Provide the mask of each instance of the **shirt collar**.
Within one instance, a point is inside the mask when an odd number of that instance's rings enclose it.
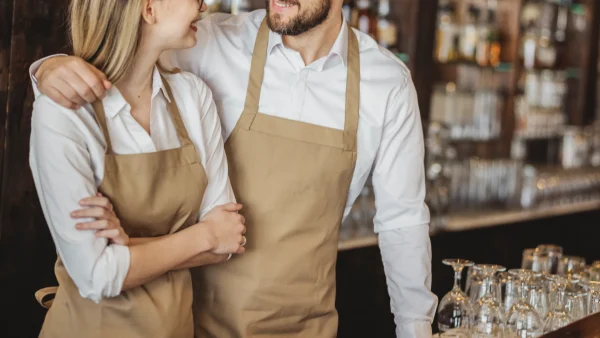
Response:
[[[125,107],[129,107],[129,105],[125,99],[116,86],[112,86],[107,92],[105,97],[103,100],[103,104],[106,114],[109,118],[113,118],[121,112],[122,112]],[[151,99],[153,100],[161,91],[167,101],[171,103],[171,98],[170,98],[162,80],[161,75],[157,67],[155,67],[153,71],[152,86],[152,94]]]
[[[348,51],[348,25],[345,18],[343,21],[342,26],[337,38],[334,43],[327,58],[331,58],[333,56],[339,56],[342,60],[345,66],[347,65]],[[281,35],[270,30],[269,33],[269,40],[267,50],[267,55],[271,55],[276,46],[280,46],[284,47]]]

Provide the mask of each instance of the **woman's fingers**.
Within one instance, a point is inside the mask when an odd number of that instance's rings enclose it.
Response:
[[[76,229],[79,230],[95,230],[114,229],[118,227],[113,223],[106,220],[99,220],[97,221],[96,221],[81,223],[76,224]]]
[[[108,219],[112,219],[116,217],[114,212],[103,207],[92,207],[90,208],[82,209],[74,211],[70,214],[74,218],[87,218]]]
[[[85,199],[80,200],[80,205],[85,206],[98,207],[102,207],[108,210],[113,210],[113,207],[109,199],[103,196],[99,193],[96,196],[84,198]]]

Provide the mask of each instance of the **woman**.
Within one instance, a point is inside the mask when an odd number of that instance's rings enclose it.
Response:
[[[156,66],[160,54],[166,50],[188,48],[196,44],[195,23],[205,6],[197,0],[73,0],[71,7],[71,30],[74,52],[106,74],[114,85],[102,101],[73,111],[61,107],[45,96],[37,100],[33,112],[30,163],[41,204],[59,255],[55,270],[60,286],[42,328],[40,337],[193,337],[191,280],[188,268],[222,261],[244,251],[244,218],[236,213],[242,206],[231,203],[234,199],[228,179],[227,166],[219,122],[210,90],[196,77],[188,73],[160,74]]]

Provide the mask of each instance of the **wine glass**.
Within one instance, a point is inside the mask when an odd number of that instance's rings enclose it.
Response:
[[[485,293],[483,297],[478,300],[474,305],[472,325],[472,338],[502,338],[504,329],[503,325],[504,321],[502,306],[495,295],[493,293],[495,281],[494,280],[496,272],[503,272],[507,268],[497,265],[482,264],[480,265],[475,265],[474,269],[478,270],[484,277],[481,287],[485,289]]]
[[[467,295],[461,290],[460,282],[463,268],[475,265],[470,261],[462,259],[444,259],[443,264],[451,266],[454,270],[454,288],[444,296],[440,302],[438,310],[438,330],[442,333],[452,329],[464,329],[464,331],[468,331],[468,323],[470,314],[472,310],[472,306]]]
[[[588,308],[588,315],[594,314],[600,312],[600,281],[594,281],[588,280],[583,282],[587,288],[589,293]]]
[[[475,266],[469,268],[470,272],[467,279],[468,291],[466,291],[472,304],[474,304],[480,299],[484,297],[486,290],[483,285],[485,282],[485,269],[481,269],[478,265],[473,265]],[[502,281],[503,277],[500,273],[497,277],[495,276],[492,280],[492,284],[490,287],[490,291],[493,296],[497,298],[498,301],[502,303],[504,298],[503,299]]]
[[[548,293],[546,288],[543,282],[538,282],[531,286],[529,297],[529,302],[535,309],[539,315],[542,320],[546,316],[550,309],[550,302]]]
[[[588,293],[578,289],[573,290],[565,292],[565,307],[572,317],[573,321],[576,321],[583,318],[588,314],[587,305]]]
[[[551,269],[552,258],[548,252],[537,249],[526,249],[523,251],[522,258],[521,269],[529,269],[538,272],[549,273]]]
[[[557,245],[548,244],[537,245],[536,252],[541,255],[548,255],[550,260],[549,264],[549,274],[556,274],[558,269],[558,265],[559,261],[563,254],[563,248]]]
[[[520,294],[519,299],[511,308],[507,315],[507,329],[511,336],[522,338],[531,338],[536,337],[542,332],[542,321],[537,311],[528,301],[528,296],[531,284],[534,279],[540,277],[541,273],[525,269],[512,269],[508,272],[519,281],[519,288]]]
[[[569,281],[569,276],[557,275],[548,275],[547,278],[555,285],[557,292],[556,301],[553,308],[546,316],[544,320],[543,333],[548,333],[559,329],[571,323],[572,322],[572,318],[565,306],[565,296]]]
[[[503,310],[505,314],[509,311],[513,304],[518,300],[518,296],[516,279],[507,272],[503,272],[498,274],[498,278],[500,283],[500,297],[499,301],[501,302]]]

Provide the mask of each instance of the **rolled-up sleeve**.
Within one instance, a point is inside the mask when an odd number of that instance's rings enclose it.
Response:
[[[391,303],[391,307],[394,314],[398,337],[407,338],[431,337],[431,326],[437,305],[437,298],[431,291],[431,245],[429,235],[429,211],[425,203],[424,146],[423,135],[416,91],[410,78],[406,78],[404,83],[400,84],[391,95],[386,113],[381,143],[376,159],[372,178],[375,195],[376,214],[374,220],[375,231],[379,234],[379,241]]]
[[[86,127],[78,117],[79,113],[60,107],[44,96],[40,96],[34,104],[30,150],[30,165],[39,199],[49,228],[58,253],[69,275],[77,286],[82,297],[98,302],[105,297],[114,297],[121,293],[123,283],[129,270],[130,254],[128,247],[108,243],[105,238],[95,238],[95,231],[80,231],[75,228],[76,223],[89,220],[77,220],[70,217],[71,212],[81,208],[79,201],[83,198],[95,195],[97,191],[89,152],[86,147],[86,136],[82,131]]]

